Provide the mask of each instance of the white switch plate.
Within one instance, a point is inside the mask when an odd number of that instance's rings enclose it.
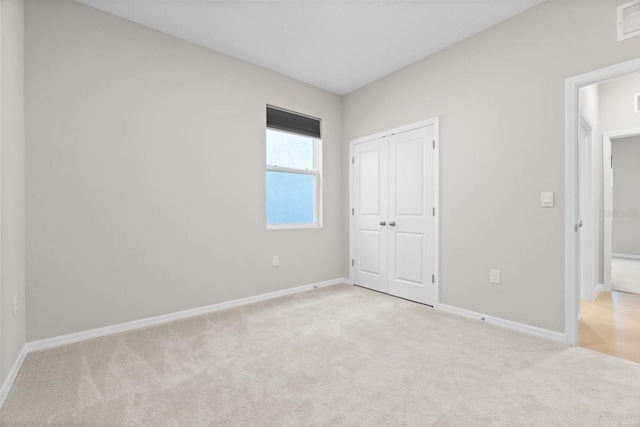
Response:
[[[272,266],[275,267],[279,266],[279,257],[278,255],[274,255],[273,258]]]
[[[496,284],[500,284],[500,270],[490,270],[490,283]]]
[[[541,207],[546,208],[554,207],[554,193],[552,192],[542,192],[541,195]]]

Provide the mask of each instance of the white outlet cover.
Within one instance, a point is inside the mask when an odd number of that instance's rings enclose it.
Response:
[[[490,270],[490,283],[496,284],[500,284],[500,270]]]

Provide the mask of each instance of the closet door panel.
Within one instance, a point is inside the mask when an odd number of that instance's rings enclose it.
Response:
[[[434,287],[433,283],[435,246],[434,235],[434,172],[433,127],[425,127],[392,135],[389,140],[389,294],[427,304],[433,304],[434,296]]]
[[[353,279],[355,284],[383,292],[388,292],[388,234],[386,225],[388,212],[388,138],[384,137],[375,140],[354,145],[352,204],[353,202],[354,252]]]

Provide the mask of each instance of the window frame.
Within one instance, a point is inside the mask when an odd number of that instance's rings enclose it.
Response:
[[[317,138],[299,133],[274,128],[266,127],[265,134],[265,166],[266,164],[265,179],[268,172],[276,172],[297,174],[304,175],[310,175],[314,177],[313,184],[314,184],[313,191],[313,223],[307,223],[268,224],[266,214],[266,197],[265,200],[265,222],[267,230],[305,229],[318,228],[322,228],[322,139]],[[312,139],[313,143],[313,170],[284,167],[275,165],[270,165],[266,163],[267,133],[270,131],[283,133],[287,133]],[[265,192],[266,190],[266,181],[265,183]]]

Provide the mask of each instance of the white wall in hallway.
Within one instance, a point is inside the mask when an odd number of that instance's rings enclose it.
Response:
[[[640,128],[640,113],[635,113],[634,108],[634,95],[640,92],[640,72],[636,72],[621,76],[601,84],[599,88],[600,120],[603,133],[627,130],[627,129]]]

